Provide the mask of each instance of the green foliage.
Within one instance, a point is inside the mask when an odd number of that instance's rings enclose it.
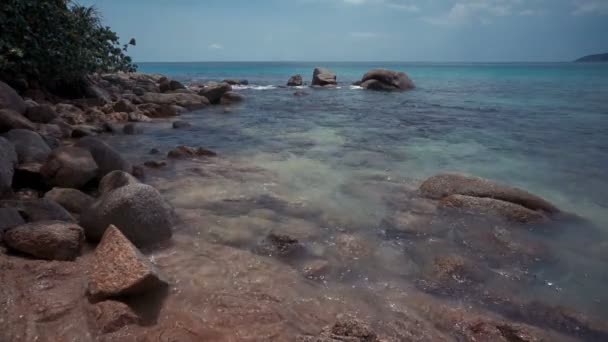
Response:
[[[137,67],[126,54],[129,43],[121,48],[117,34],[108,27],[102,25],[99,13],[92,7],[81,6],[69,0],[1,0],[0,5],[0,77],[7,80],[25,79],[38,81],[43,85],[62,83],[80,82],[86,75],[97,72],[134,71]],[[134,45],[136,40],[132,39],[130,44]]]

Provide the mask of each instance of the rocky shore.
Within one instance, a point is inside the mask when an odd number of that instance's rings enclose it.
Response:
[[[256,199],[262,210],[279,208],[291,217],[288,231],[281,231],[280,220],[267,219],[281,211],[258,213],[265,226],[277,225],[259,238],[259,244],[250,250],[240,248],[236,234],[221,241],[194,242],[187,236],[189,217],[201,213],[174,208],[157,188],[145,183],[146,173],[166,166],[168,162],[187,163],[193,160],[212,160],[203,172],[219,174],[232,181],[252,169],[224,163],[222,157],[204,147],[176,146],[165,157],[135,165],[104,141],[104,135],[140,133],[140,122],[171,118],[173,130],[187,128],[190,123],[176,119],[180,114],[213,106],[231,106],[248,100],[232,87],[249,83],[244,80],[184,84],[161,75],[124,73],[91,76],[86,99],[62,99],[39,89],[28,89],[20,94],[0,81],[0,281],[4,284],[0,292],[0,340],[15,341],[323,341],[537,341],[608,340],[608,326],[574,311],[508,297],[485,286],[491,272],[478,261],[490,261],[501,267],[536,264],[552,258],[543,245],[530,244],[517,230],[561,220],[577,219],[541,197],[515,187],[464,174],[446,173],[430,177],[415,189],[402,189],[390,183],[393,208],[384,221],[384,239],[407,239],[421,242],[416,248],[436,248],[429,243],[442,244],[436,227],[448,227],[445,221],[453,211],[468,222],[501,222],[485,232],[476,228],[457,230],[470,254],[460,255],[448,247],[422,263],[416,280],[407,289],[388,282],[371,290],[392,302],[391,312],[361,317],[356,312],[378,310],[363,298],[345,297],[349,286],[321,296],[317,286],[331,274],[344,274],[353,263],[377,257],[363,237],[344,232],[335,235],[330,257],[321,257],[304,241],[319,232],[292,218],[313,217],[324,224],[326,219],[280,199]],[[406,74],[378,68],[365,74],[357,85],[369,90],[404,91],[416,87]],[[337,74],[325,68],[314,69],[311,85],[317,89],[337,86]],[[175,264],[182,262],[193,276],[185,285],[175,275]],[[447,304],[443,299],[473,298],[479,309]],[[295,88],[305,84],[301,75],[293,75],[286,84]],[[228,204],[233,209],[248,205],[231,199]],[[180,307],[191,300],[193,307]],[[173,181],[187,181],[191,175]]]

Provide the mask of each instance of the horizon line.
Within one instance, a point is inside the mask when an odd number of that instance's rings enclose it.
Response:
[[[449,64],[461,64],[465,63],[478,64],[486,63],[505,64],[530,63],[575,63],[577,60],[549,61],[537,60],[523,61],[525,60],[517,61],[401,61],[391,60],[384,61],[380,60],[374,61],[324,61],[318,60],[314,61],[282,60],[253,60],[249,61],[243,60],[199,60],[197,61],[193,60],[191,61],[134,61],[134,63],[210,63],[425,63],[429,64],[433,63],[436,64],[440,63]]]

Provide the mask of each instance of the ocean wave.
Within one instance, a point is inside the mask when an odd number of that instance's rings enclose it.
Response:
[[[277,86],[273,85],[263,85],[265,86],[259,85],[233,85],[232,88],[234,90],[245,90],[249,89],[256,90],[272,90],[277,88]]]
[[[351,85],[350,88],[352,90],[359,90],[363,89],[363,87],[354,85]]]

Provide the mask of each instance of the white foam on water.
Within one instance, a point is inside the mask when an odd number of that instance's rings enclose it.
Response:
[[[359,90],[363,89],[363,87],[354,85],[351,85],[350,88],[352,90]]]
[[[277,87],[273,85],[268,85],[264,86],[260,85],[233,85],[232,88],[234,90],[244,90],[248,89],[257,90],[269,90],[276,89]]]

